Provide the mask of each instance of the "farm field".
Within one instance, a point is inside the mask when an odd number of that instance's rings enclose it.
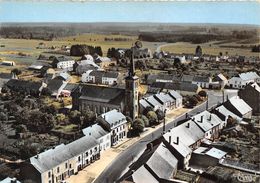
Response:
[[[228,53],[228,55],[234,55],[248,56],[246,57],[253,56],[259,56],[259,53],[257,53],[251,52],[251,49],[249,48],[231,48],[234,47],[238,46],[240,47],[241,45],[248,46],[253,45],[258,43],[254,42],[245,44],[241,44],[234,42],[230,42],[220,43],[220,44],[217,42],[211,42],[207,43],[199,44],[202,48],[203,54],[218,55],[221,51],[224,55],[227,51]],[[161,50],[173,53],[181,54],[184,53],[195,53],[195,50],[197,46],[197,44],[193,44],[185,42],[178,42],[176,43],[172,43],[161,47]]]
[[[51,41],[36,40],[18,39],[0,39],[0,44],[5,46],[0,48],[0,60],[4,60],[13,61],[17,62],[18,65],[29,65],[36,60],[41,53],[49,49],[35,49],[40,43],[44,43],[48,47],[56,46],[57,47],[61,47],[62,45],[85,44],[95,46],[101,46],[104,56],[106,56],[107,50],[112,47],[119,48],[130,48],[137,38],[137,36],[110,35],[100,34],[82,34],[82,35],[59,38],[55,40]],[[150,48],[153,52],[157,46],[164,43],[143,42],[143,48]],[[125,41],[112,41],[117,38],[125,38]],[[27,56],[20,56],[19,53],[25,54]],[[113,40],[105,41],[105,38],[111,39]]]

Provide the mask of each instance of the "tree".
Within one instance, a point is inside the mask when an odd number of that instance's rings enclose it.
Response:
[[[0,112],[0,121],[4,121],[8,120],[8,115],[6,113],[2,112]]]
[[[35,110],[30,112],[28,121],[26,122],[28,125],[28,129],[32,130],[30,131],[35,131],[41,133],[45,133],[50,131],[54,126],[55,122],[55,118],[51,114],[43,113],[42,112],[38,110]]]
[[[190,96],[188,100],[189,102],[192,106],[196,106],[198,103],[198,101],[196,97],[192,96],[191,98]]]
[[[158,120],[163,120],[165,118],[165,114],[162,110],[158,109],[157,109],[155,113],[156,113]]]
[[[68,119],[67,116],[63,115],[65,114],[59,113],[57,114],[56,115],[56,122],[59,124],[63,124],[61,123],[66,124],[68,123]]]
[[[181,62],[180,58],[174,58],[174,66],[177,67],[181,64]]]
[[[144,121],[140,118],[138,118],[134,120],[133,125],[132,127],[134,128],[132,129],[140,133],[141,132],[143,132],[145,126]]]
[[[158,118],[156,113],[153,111],[149,111],[146,116],[149,120],[150,124],[153,125],[157,123],[158,122]]]
[[[145,127],[149,127],[150,125],[149,120],[145,115],[141,115],[141,119],[143,120]]]
[[[22,74],[22,71],[20,69],[14,68],[16,69],[12,69],[11,72],[12,73],[18,76],[18,75]]]
[[[96,119],[96,116],[94,112],[89,110],[87,110],[82,113],[83,115],[83,124],[80,124],[84,126],[82,127],[86,127],[89,126],[92,122],[93,124]]]
[[[143,115],[148,115],[146,114],[150,111],[153,111],[153,108],[151,106],[147,106],[143,111]]]
[[[206,91],[202,90],[197,94],[202,97],[206,97],[207,95]]]
[[[71,123],[78,124],[82,123],[81,122],[81,112],[77,110],[72,110],[74,111],[70,111],[69,115],[69,119]]]
[[[196,56],[201,57],[202,55],[202,49],[200,45],[199,44],[196,48],[195,53]]]

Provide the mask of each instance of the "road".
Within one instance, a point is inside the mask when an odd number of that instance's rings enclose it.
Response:
[[[118,157],[108,166],[106,168],[97,178],[94,182],[95,183],[113,183],[117,181],[123,173],[127,170],[129,165],[136,160],[139,156],[145,149],[147,144],[153,140],[161,136],[162,132],[162,127],[157,130],[141,139],[137,142],[118,155]],[[223,96],[221,92],[208,91],[208,96],[209,98],[208,103],[209,108],[210,108],[223,101]],[[185,119],[186,115],[184,114],[170,122],[166,124],[166,131],[169,129],[174,127],[178,121]],[[193,115],[205,110],[206,108],[206,103],[203,104],[193,109],[187,114],[192,115]],[[227,94],[229,98],[235,95],[237,95],[237,92],[229,90],[225,92],[225,97]]]

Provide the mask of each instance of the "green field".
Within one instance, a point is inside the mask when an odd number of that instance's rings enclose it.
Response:
[[[221,51],[224,55],[227,51],[228,53],[228,55],[232,55],[233,56],[237,55],[248,56],[246,57],[253,56],[259,56],[259,53],[257,53],[251,52],[251,49],[249,48],[230,48],[233,46],[239,46],[242,44],[239,44],[234,42],[219,44],[215,44],[218,42],[211,42],[207,43],[201,44],[200,45],[202,48],[203,54],[215,55],[219,55],[219,54]],[[163,45],[161,49],[168,52],[180,54],[185,53],[194,54],[197,46],[198,45],[194,44],[183,42],[176,42],[178,43],[173,43],[169,45],[164,46]],[[251,44],[243,44],[243,45],[248,46],[253,45]],[[230,46],[228,47],[220,47],[222,46]]]

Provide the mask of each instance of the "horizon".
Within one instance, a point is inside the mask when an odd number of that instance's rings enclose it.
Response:
[[[168,2],[117,2],[113,1],[107,2],[64,2],[59,1],[53,2],[46,1],[36,2],[13,2],[2,1],[0,8],[0,22],[3,23],[147,23],[170,24],[214,24],[237,25],[249,25],[260,26],[260,20],[259,16],[260,8],[260,3],[256,1],[244,2],[227,2],[223,1],[213,2],[204,1],[202,2],[186,1],[176,2],[178,1]]]

